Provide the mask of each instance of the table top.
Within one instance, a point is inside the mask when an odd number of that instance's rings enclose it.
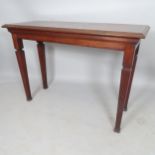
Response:
[[[4,28],[16,29],[27,30],[36,30],[40,31],[57,32],[79,34],[97,35],[104,36],[116,37],[131,38],[136,38],[141,39],[145,38],[150,28],[148,25],[139,25],[123,24],[119,24],[101,23],[86,23],[72,22],[68,22],[50,21],[30,21],[32,22],[27,22],[12,24],[8,24],[1,26]]]

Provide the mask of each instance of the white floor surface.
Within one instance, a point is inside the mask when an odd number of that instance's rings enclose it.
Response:
[[[20,82],[18,83],[14,83],[0,84],[0,155],[155,155],[155,88],[146,86],[138,87],[133,87],[129,103],[128,111],[124,113],[122,123],[122,129],[120,134],[113,132],[117,103],[118,88],[109,85],[60,82],[54,81],[46,91],[37,86],[40,84],[32,84],[31,88],[32,88],[33,99],[30,103],[26,101],[24,91]]]

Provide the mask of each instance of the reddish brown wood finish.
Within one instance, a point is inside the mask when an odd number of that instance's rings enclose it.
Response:
[[[131,78],[132,72],[133,64],[135,56],[135,45],[132,45],[130,44],[126,46],[123,58],[123,66],[121,74],[120,88],[119,95],[117,111],[116,122],[114,131],[115,130],[116,132],[120,132],[120,125],[122,117],[122,115],[124,108],[126,100],[126,97],[129,90],[130,76]]]
[[[39,58],[41,70],[43,83],[43,87],[47,88],[46,62],[45,59],[45,48],[43,42],[53,42],[67,44],[99,48],[103,48],[112,49],[116,51],[120,49],[123,53],[123,65],[121,75],[119,95],[115,126],[114,131],[120,132],[120,127],[123,111],[127,109],[127,105],[129,97],[132,82],[136,64],[140,42],[141,39],[145,38],[149,30],[149,26],[141,25],[135,25],[113,24],[102,24],[82,23],[60,22],[29,22],[25,23],[4,25],[3,27],[8,29],[11,33],[13,37],[13,40],[16,51],[17,58],[21,74],[25,90],[28,101],[31,99],[31,95],[28,76],[27,72],[26,63],[24,52],[22,49],[23,47],[22,39],[25,39],[37,41],[38,43],[37,47],[38,49]]]
[[[21,74],[21,75],[23,82],[24,87],[26,95],[28,101],[31,100],[32,100],[32,98],[30,88],[28,75],[27,71],[27,67],[26,63],[25,54],[23,48],[23,43],[21,39],[17,38],[17,36],[16,35],[12,35],[15,49],[16,49],[16,55],[19,67]]]
[[[124,111],[127,111],[127,107],[130,93],[132,83],[135,69],[138,55],[139,49],[140,44],[136,47],[135,56],[133,62],[133,64],[130,78],[128,86],[127,96],[126,94],[125,102]]]
[[[100,23],[86,23],[74,22],[70,22],[46,21],[33,21],[31,22],[19,23],[13,24],[9,24],[2,26],[4,27],[8,27],[14,29],[38,31],[49,32],[47,33],[54,32],[76,34],[81,34],[85,35],[89,34],[90,35],[94,35],[116,37],[135,38],[145,38],[146,35],[149,29],[149,26],[144,25],[140,25],[122,24],[118,24]]]
[[[37,46],[38,50],[39,59],[40,63],[41,71],[43,83],[43,88],[46,89],[48,88],[46,70],[46,66],[45,51],[45,47],[43,42],[38,42]]]

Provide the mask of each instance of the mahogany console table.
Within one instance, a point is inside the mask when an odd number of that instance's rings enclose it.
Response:
[[[48,87],[47,82],[46,70],[45,51],[44,42],[54,42],[58,43],[75,45],[92,47],[99,48],[103,48],[112,49],[116,51],[123,51],[123,61],[120,84],[117,113],[116,117],[116,121],[114,131],[119,133],[120,127],[123,111],[123,110],[127,110],[127,105],[131,87],[133,77],[136,64],[137,58],[140,42],[140,40],[145,38],[149,30],[149,26],[141,25],[131,25],[119,24],[87,23],[60,22],[33,21],[35,22],[30,22],[15,24],[11,24],[3,25],[2,28],[7,28],[9,32],[11,32],[15,49],[16,49],[16,54],[18,63],[22,78],[27,100],[32,100],[26,63],[25,56],[23,48],[23,39],[32,40],[36,41],[37,45],[40,63],[43,83],[43,87],[46,88]]]

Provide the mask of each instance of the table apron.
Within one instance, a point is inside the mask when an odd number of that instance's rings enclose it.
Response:
[[[67,37],[63,36],[49,35],[37,35],[33,34],[33,35],[18,33],[20,34],[11,34],[13,35],[20,39],[32,40],[34,41],[51,42],[65,44],[74,45],[90,47],[98,48],[113,49],[117,51],[118,50],[124,51],[125,48],[127,44],[137,44],[138,42],[138,40],[131,42],[131,40],[130,39],[128,43],[126,39],[126,42],[121,41],[113,40],[109,38],[106,40],[105,38],[102,40],[90,38],[79,38],[72,36]]]

